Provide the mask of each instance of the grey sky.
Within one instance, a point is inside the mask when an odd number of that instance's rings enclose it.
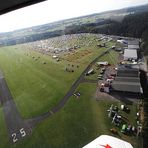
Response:
[[[8,13],[0,16],[0,32],[6,32],[14,30],[33,26],[52,22],[59,20],[75,17],[89,14],[96,13],[104,11],[118,9],[131,6],[140,5],[148,3],[148,0],[49,0],[44,2],[27,7]]]

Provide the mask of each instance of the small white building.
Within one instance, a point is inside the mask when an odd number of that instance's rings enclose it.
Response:
[[[131,50],[129,49],[125,49],[124,52],[124,60],[133,59],[133,60],[137,60],[137,50],[135,49]]]
[[[57,55],[53,55],[52,58],[55,59],[59,57]]]
[[[106,66],[109,64],[107,61],[102,61],[104,62],[97,62],[97,65],[101,65]]]

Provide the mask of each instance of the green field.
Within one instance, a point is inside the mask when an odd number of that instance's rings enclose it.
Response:
[[[104,48],[97,48],[96,43],[88,47],[79,49],[76,54],[77,58],[72,61],[71,62],[67,61],[67,56],[62,59],[61,61],[57,62],[49,56],[24,48],[20,45],[0,48],[0,68],[4,75],[13,97],[19,111],[22,117],[26,118],[30,118],[41,114],[48,111],[58,103],[66,93],[74,82],[89,63],[103,51],[106,49]],[[96,84],[83,83],[79,85],[76,91],[81,93],[80,99],[76,99],[73,95],[66,104],[63,109],[58,112],[51,117],[38,124],[36,128],[34,128],[31,135],[18,142],[15,144],[10,143],[8,138],[7,131],[4,119],[4,115],[2,109],[2,105],[0,108],[0,140],[2,141],[0,144],[0,148],[72,148],[80,148],[82,147],[97,137],[102,134],[107,134],[111,135],[110,130],[113,126],[110,119],[108,118],[106,110],[110,107],[111,104],[121,105],[121,102],[117,101],[105,100],[96,101],[95,96],[96,88]],[[140,148],[140,141],[134,136],[127,136],[119,133],[118,137],[122,138],[127,141],[133,144],[134,148]],[[135,119],[133,115],[137,114],[136,113],[136,104],[134,104],[128,107],[131,109],[131,114],[126,115],[130,122],[135,123]],[[113,60],[117,57],[117,52],[112,52],[108,55],[104,56],[101,60],[109,60],[109,62],[116,64],[117,60]],[[65,71],[65,67],[69,64],[73,64],[75,68],[75,66],[79,64],[79,68],[75,69],[73,73]],[[85,52],[86,49],[92,53],[86,54]],[[109,42],[109,46],[112,46],[113,42]],[[37,61],[34,57],[40,57]],[[86,55],[82,56],[84,52]],[[47,64],[43,64],[44,61]],[[74,56],[70,55],[74,58]]]
[[[112,50],[109,52],[104,56],[99,59],[98,62],[103,61],[107,61],[111,66],[115,66],[116,67],[117,66],[119,53],[113,50]],[[92,80],[96,80],[98,75],[100,74],[101,68],[100,69],[97,65],[96,67],[96,63],[93,65],[92,65],[91,69],[94,69],[94,74],[92,74],[88,76],[84,77],[87,79]]]
[[[42,56],[41,54],[35,52],[31,52],[31,56],[32,55],[36,57],[39,56],[41,57],[38,61],[32,60],[32,56],[29,57],[25,55],[25,50],[20,49],[16,49],[12,47],[6,47],[8,48],[4,48],[0,49],[1,58],[0,59],[0,67],[2,70],[9,86],[14,99],[23,117],[31,117],[39,114],[49,110],[52,107],[60,100],[69,88],[74,81],[76,77],[80,74],[81,70],[82,69],[78,69],[74,74],[64,72],[64,62],[58,63],[53,62],[50,58],[46,56]],[[44,61],[48,64],[42,64],[43,60]]]
[[[0,48],[0,68],[4,75],[10,89],[13,97],[19,110],[21,114],[24,118],[33,117],[48,111],[58,103],[66,93],[77,78],[88,64],[98,55],[105,49],[103,48],[99,49],[95,47],[90,48],[91,54],[81,57],[81,54],[78,54],[80,59],[71,62],[64,60],[57,62],[49,56],[30,50],[26,48],[22,48],[21,46],[13,46],[9,47]],[[71,64],[75,66],[79,64],[79,68],[75,68],[75,73],[70,73],[65,71],[65,67],[69,64]],[[86,50],[80,49],[77,53],[81,53]],[[35,60],[36,57],[41,57],[37,60]],[[47,64],[43,64],[44,61]]]
[[[96,88],[96,84],[83,84],[78,87],[77,91],[81,92],[82,96],[78,99],[72,96],[68,102],[62,110],[51,117],[44,121],[36,127],[33,131],[32,135],[28,136],[23,140],[13,145],[9,144],[6,134],[6,128],[4,124],[4,120],[0,120],[0,125],[1,129],[0,138],[3,142],[0,145],[3,148],[7,147],[18,148],[35,148],[33,147],[42,148],[48,148],[46,147],[53,148],[80,148],[102,134],[106,134],[113,135],[109,132],[110,128],[115,127],[111,123],[111,119],[108,118],[106,110],[110,107],[111,104],[118,105],[122,104],[118,101],[112,101],[106,100],[96,101],[94,97],[95,92]],[[120,133],[118,137],[128,141],[132,143],[135,148],[141,148],[137,146],[139,141],[135,136],[127,136]],[[129,106],[131,110],[131,115],[126,115],[130,120],[130,122],[134,122],[133,114],[137,113],[136,112],[136,103],[135,105]],[[0,113],[1,119],[3,119],[2,111]]]

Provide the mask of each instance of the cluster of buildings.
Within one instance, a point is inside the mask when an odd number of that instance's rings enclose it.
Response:
[[[126,92],[141,93],[143,93],[142,87],[141,86],[140,79],[139,66],[137,65],[127,64],[123,64],[125,65],[118,65],[117,74],[117,75],[111,85],[112,89],[114,90]]]
[[[130,40],[132,41],[128,41],[128,45],[127,48],[124,49],[124,60],[133,60],[137,61],[139,57],[138,58],[138,54],[140,50],[139,44],[139,40]]]
[[[126,43],[127,42],[124,42],[125,46],[122,50],[122,58],[115,70],[115,74],[110,74],[110,76],[108,76],[105,82],[101,87],[100,91],[103,91],[109,93],[110,91],[114,91],[127,92],[139,94],[143,94],[143,91],[140,80],[140,72],[139,59],[141,58],[140,55],[140,51],[139,40],[135,40],[130,40]],[[103,62],[102,63],[98,63],[103,65],[107,63]]]
[[[127,47],[125,47],[123,54],[123,64],[122,62],[118,65],[117,70],[116,76],[114,80],[111,85],[111,87],[113,90],[126,92],[130,92],[135,93],[142,94],[143,92],[140,81],[140,70],[138,62],[139,58],[140,50],[139,44],[139,40],[130,40],[132,41],[128,41]]]

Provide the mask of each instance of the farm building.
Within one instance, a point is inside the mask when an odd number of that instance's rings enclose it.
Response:
[[[131,59],[136,60],[137,58],[137,50],[133,49],[134,50],[126,49],[124,51],[124,60],[128,60]]]

